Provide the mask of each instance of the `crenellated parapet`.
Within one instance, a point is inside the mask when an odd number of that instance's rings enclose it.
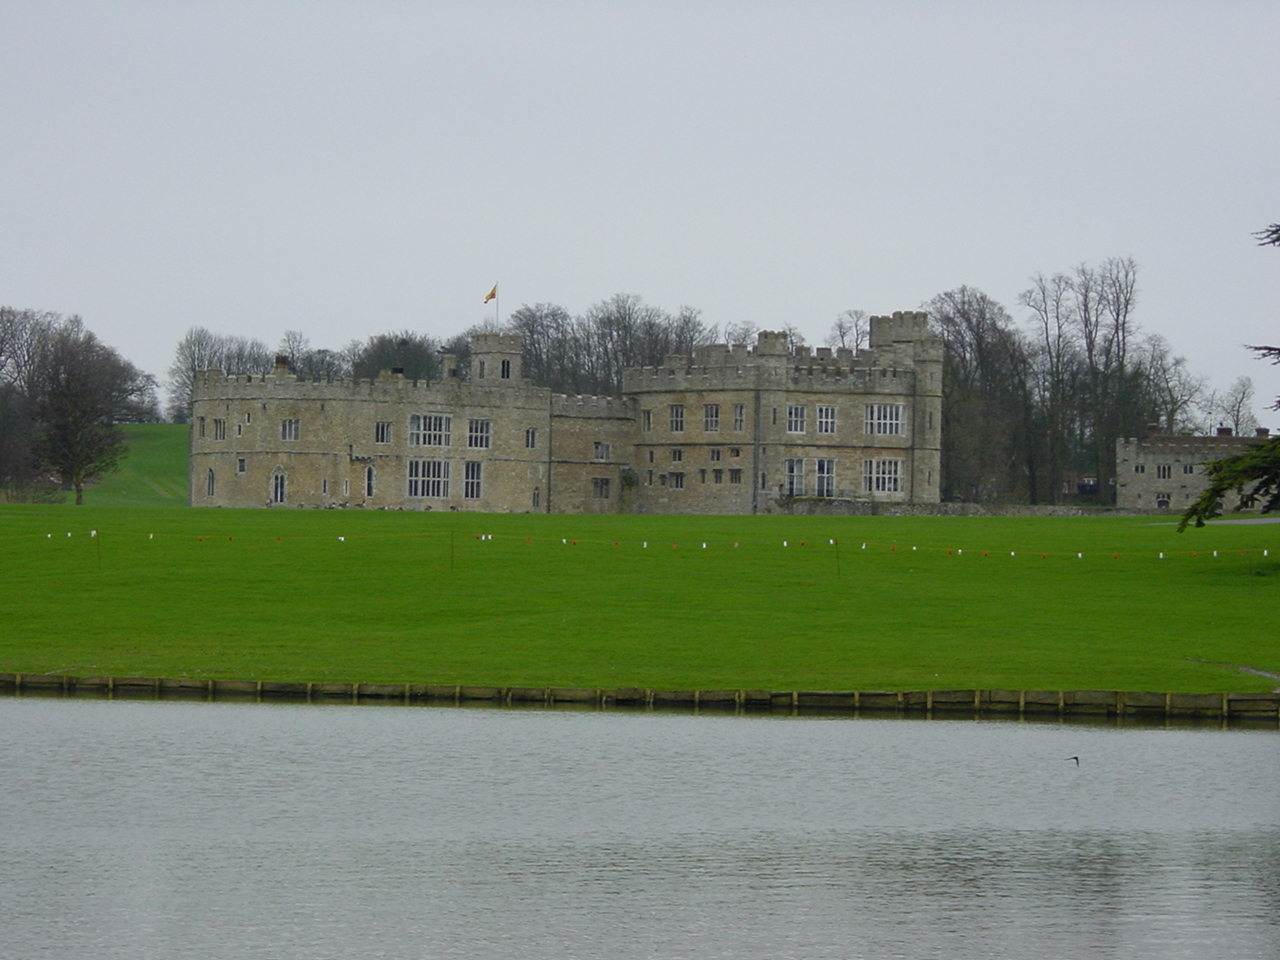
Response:
[[[612,419],[635,419],[638,404],[634,398],[604,396],[551,394],[551,416],[556,417],[570,417]]]
[[[709,390],[796,389],[839,392],[843,391],[897,393],[915,393],[926,389],[916,376],[921,364],[941,364],[942,340],[928,336],[927,316],[922,313],[898,313],[890,317],[871,318],[875,346],[860,350],[801,346],[789,351],[786,334],[766,331],[758,334],[756,345],[716,344],[699,347],[693,355],[669,355],[661,366],[630,369],[624,372],[623,393],[685,392]]]

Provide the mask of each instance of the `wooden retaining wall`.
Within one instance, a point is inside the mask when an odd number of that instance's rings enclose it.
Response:
[[[317,683],[126,677],[80,677],[64,675],[0,673],[0,694],[56,694],[132,698],[377,703],[487,703],[507,705],[579,705],[587,707],[652,707],[761,712],[800,712],[808,710],[869,714],[1195,718],[1280,720],[1280,693],[1213,693],[1203,694],[1109,691],[954,690],[942,691],[824,691],[599,689],[412,684]]]

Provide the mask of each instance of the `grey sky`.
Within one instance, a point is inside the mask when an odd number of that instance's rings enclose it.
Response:
[[[1163,335],[1219,388],[1248,373],[1258,386],[1260,407],[1280,392],[1280,369],[1252,361],[1241,344],[1279,341],[1280,250],[1256,247],[1250,233],[1280,219],[1280,69],[1280,4],[1269,2],[642,3],[6,2],[0,5],[0,303],[83,314],[89,327],[141,367],[163,376],[177,339],[193,324],[276,342],[285,329],[300,329],[321,347],[404,326],[446,336],[494,314],[481,298],[499,280],[502,317],[524,302],[555,301],[575,313],[619,291],[671,309],[691,304],[711,323],[794,324],[817,343],[842,309],[906,310],[961,283],[983,289],[1022,319],[1016,300],[1031,276],[1122,255],[1139,262],[1141,327]]]

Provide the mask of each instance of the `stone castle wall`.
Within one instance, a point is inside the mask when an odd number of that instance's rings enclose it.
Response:
[[[1169,435],[1154,434],[1144,438],[1123,438],[1117,441],[1117,509],[1141,513],[1184,512],[1208,485],[1205,463],[1246,452],[1250,444],[1268,439],[1267,430],[1260,430],[1255,437],[1233,436],[1228,430],[1213,436]],[[1238,502],[1238,496],[1231,492],[1224,499],[1225,510],[1232,510]]]

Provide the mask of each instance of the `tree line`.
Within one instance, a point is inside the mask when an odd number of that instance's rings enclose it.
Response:
[[[1221,424],[1241,433],[1254,429],[1252,380],[1242,376],[1226,391],[1214,391],[1160,335],[1142,333],[1134,315],[1138,299],[1137,266],[1131,258],[1110,258],[1098,265],[1034,277],[1017,302],[1025,317],[1020,324],[997,300],[969,286],[944,292],[923,303],[934,333],[945,341],[942,472],[942,498],[952,501],[1050,503],[1078,500],[1114,503],[1115,443],[1119,437],[1143,435],[1152,424],[1163,432],[1204,431]],[[705,343],[752,343],[758,330],[751,324],[732,324],[722,330],[703,321],[698,310],[684,305],[673,313],[631,294],[616,294],[576,316],[555,303],[522,304],[504,323],[488,322],[444,340],[406,329],[374,335],[336,350],[313,348],[304,333],[288,330],[273,353],[263,342],[192,328],[180,342],[170,372],[170,419],[189,417],[190,387],[195,371],[217,367],[229,374],[263,374],[282,356],[296,374],[305,378],[376,377],[381,370],[401,368],[408,377],[425,381],[441,377],[441,356],[454,354],[465,375],[473,333],[504,332],[522,335],[524,376],[559,393],[605,395],[619,392],[625,368],[660,365],[668,354],[690,354]],[[828,346],[858,350],[867,345],[870,319],[865,311],[850,308],[837,317],[824,341]],[[805,341],[794,327],[783,326],[793,349]]]
[[[287,330],[274,352],[260,340],[216,334],[202,327],[191,328],[179,342],[169,373],[168,418],[181,422],[189,417],[191,387],[196,371],[217,368],[230,375],[257,375],[270,372],[279,356],[296,375],[309,379],[372,378],[384,370],[399,368],[411,379],[430,380],[441,377],[443,355],[454,355],[464,376],[469,368],[470,338],[476,333],[514,333],[523,336],[523,375],[559,393],[604,395],[619,392],[623,370],[633,366],[659,365],[667,354],[690,354],[696,347],[718,341],[718,329],[701,321],[698,311],[685,306],[672,313],[630,294],[619,294],[592,306],[578,318],[554,303],[525,304],[511,314],[506,323],[488,322],[444,339],[406,329],[377,334],[337,349],[315,348],[302,331]],[[754,335],[753,328],[742,326],[735,331],[738,336]]]
[[[0,485],[12,496],[36,496],[54,484],[70,487],[81,504],[84,485],[114,468],[125,450],[119,424],[159,419],[155,379],[139,370],[85,328],[82,318],[43,311],[0,307]]]
[[[1133,314],[1138,300],[1137,267],[1132,258],[1111,258],[1096,266],[1082,264],[1069,271],[1031,277],[1031,286],[1017,298],[1027,317],[1019,326],[1003,306],[979,290],[963,287],[939,295],[924,304],[935,330],[945,341],[942,466],[944,499],[974,502],[993,501],[1043,503],[1084,500],[1107,504],[1115,502],[1115,451],[1117,438],[1143,436],[1152,428],[1164,433],[1203,432],[1220,425],[1241,433],[1254,429],[1252,380],[1242,376],[1227,391],[1214,391],[1159,334],[1143,334]]]

